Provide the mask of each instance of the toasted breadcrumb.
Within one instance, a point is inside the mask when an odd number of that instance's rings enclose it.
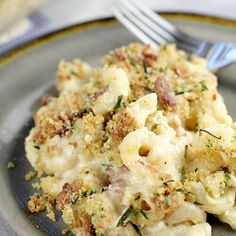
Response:
[[[36,177],[37,173],[38,172],[33,171],[29,171],[25,176],[25,181],[29,181]]]

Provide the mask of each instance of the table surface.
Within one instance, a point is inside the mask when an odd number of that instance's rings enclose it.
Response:
[[[4,44],[0,45],[0,54],[3,53],[16,45],[25,41],[30,37],[34,37],[60,28],[66,26],[80,22],[84,22],[93,19],[111,16],[110,5],[111,7],[111,0],[51,0],[45,5],[41,9],[29,16],[28,20],[32,22],[32,28],[25,34]],[[206,14],[216,16],[224,17],[232,19],[236,19],[235,9],[236,11],[236,1],[232,0],[207,0],[203,1],[195,0],[167,0],[163,1],[149,0],[145,0],[145,3],[154,9],[160,11],[188,12]],[[5,222],[0,216],[0,236],[5,236],[14,235],[7,222]]]

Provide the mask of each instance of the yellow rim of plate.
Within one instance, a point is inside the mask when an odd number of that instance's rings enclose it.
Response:
[[[111,26],[118,23],[116,19],[112,18],[106,18],[104,19],[100,19],[91,21],[84,23],[78,24],[61,29],[39,37],[16,47],[1,57],[0,58],[0,65],[2,66],[13,59],[32,49],[37,46],[41,45],[47,42],[59,39],[69,35],[94,28],[105,26]],[[232,28],[236,28],[236,20],[232,20],[218,17],[202,15],[189,13],[161,13],[162,16],[168,19],[176,19],[198,21],[206,23],[209,23],[221,25]]]

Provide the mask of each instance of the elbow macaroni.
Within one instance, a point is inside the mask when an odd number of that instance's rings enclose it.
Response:
[[[145,177],[145,173],[152,172],[152,174],[157,173],[167,173],[171,175],[174,179],[178,179],[179,174],[175,164],[174,154],[174,148],[167,140],[162,138],[158,136],[154,133],[150,131],[145,127],[136,130],[128,134],[120,145],[119,148],[121,158],[126,167],[132,171],[136,173],[142,173]]]
[[[202,209],[210,213],[218,215],[223,214],[223,213],[228,211],[234,204],[235,198],[235,190],[231,190],[227,192],[223,195],[218,198],[213,198],[210,196],[209,195],[201,183],[193,182],[191,182],[190,186],[190,190],[196,197],[197,203],[198,201],[201,205]]]
[[[113,110],[117,101],[118,97],[121,95],[125,96],[125,97],[129,95],[130,91],[129,81],[126,72],[122,69],[114,67],[112,67],[104,69],[103,74],[103,79],[105,86],[108,86],[108,90],[98,97],[93,107],[92,108],[95,114],[104,114]]]
[[[226,223],[230,225],[233,229],[236,229],[236,207],[234,206],[231,208],[223,214],[218,216],[218,217],[221,221]]]
[[[157,108],[157,95],[154,93],[152,93],[142,97],[136,101],[130,104],[126,110],[135,121],[137,129],[138,128],[143,127],[145,124],[146,120],[148,116],[149,115],[155,112]]]
[[[202,223],[206,221],[206,213],[198,206],[192,203],[186,202],[184,202],[184,204],[178,208],[171,214],[168,216],[166,220],[168,225],[174,225],[188,222],[192,222],[193,224],[197,224]]]

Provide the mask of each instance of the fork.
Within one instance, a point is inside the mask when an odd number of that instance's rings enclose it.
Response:
[[[115,0],[112,9],[114,14],[119,21],[134,34],[145,44],[150,44],[155,47],[158,47],[163,44],[170,43],[175,43],[179,49],[185,50],[191,54],[195,54],[199,56],[207,59],[207,65],[210,70],[216,70],[228,65],[236,61],[236,44],[231,43],[219,42],[212,42],[193,37],[181,31],[169,22],[153,11],[147,7],[143,3],[138,0]]]

